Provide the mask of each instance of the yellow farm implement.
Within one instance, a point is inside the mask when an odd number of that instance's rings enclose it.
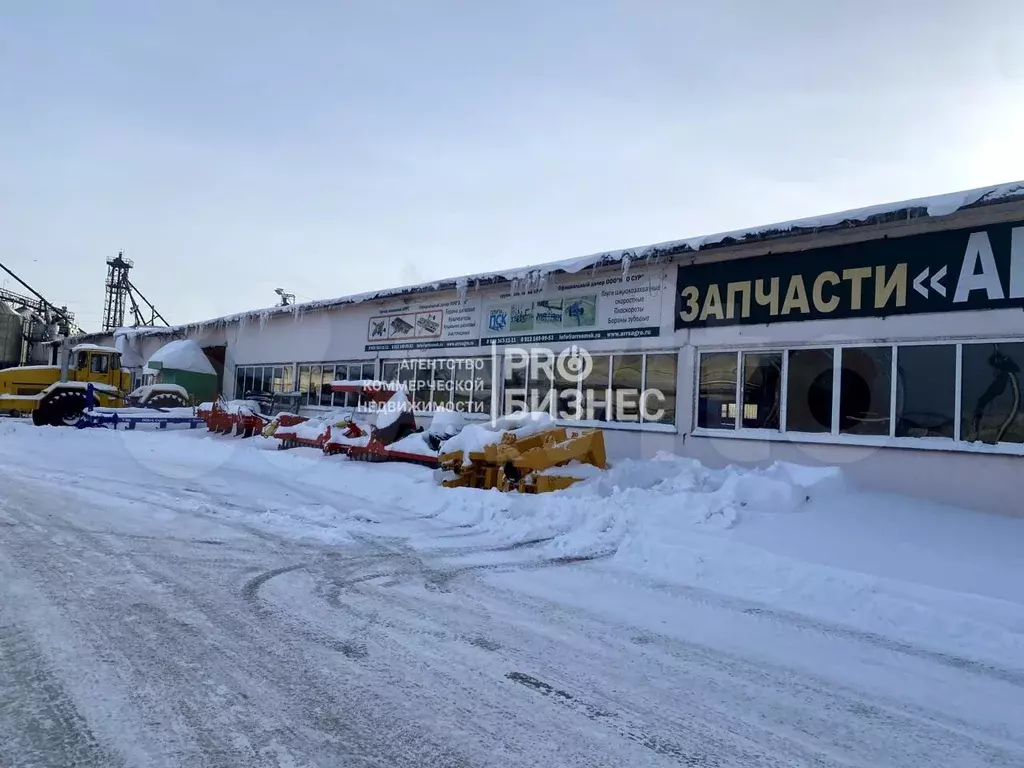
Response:
[[[541,493],[567,488],[584,477],[586,466],[600,471],[607,466],[603,432],[598,429],[576,430],[558,427],[518,438],[512,431],[496,435],[496,440],[477,451],[442,453],[439,457],[443,486],[448,487],[465,487],[500,490],[504,492]]]

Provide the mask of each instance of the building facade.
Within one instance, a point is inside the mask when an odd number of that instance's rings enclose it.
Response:
[[[652,457],[662,450],[690,456],[709,465],[764,465],[775,461],[842,466],[855,487],[903,493],[1002,514],[1024,514],[1019,498],[1024,454],[1024,185],[1005,186],[770,227],[557,263],[506,275],[483,275],[426,286],[262,311],[175,328],[123,330],[113,339],[128,365],[140,366],[169,338],[194,338],[223,372],[222,390],[229,399],[252,391],[300,392],[305,413],[352,405],[328,386],[333,380],[380,378],[405,382],[425,419],[438,406],[461,409],[476,419],[522,407],[550,409],[569,423],[605,427],[610,457]],[[571,376],[562,363],[587,356],[582,378]]]

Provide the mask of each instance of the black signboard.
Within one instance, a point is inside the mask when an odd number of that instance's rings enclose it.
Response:
[[[782,322],[1019,307],[1024,307],[1024,221],[970,229],[947,231],[806,250],[797,252],[678,267],[675,328]]]

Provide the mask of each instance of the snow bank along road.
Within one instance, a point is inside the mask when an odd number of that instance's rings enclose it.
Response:
[[[866,766],[1024,766],[1024,619],[1021,521],[844,492],[834,476],[779,466],[763,473],[710,472],[678,458],[620,465],[602,479],[547,498],[436,489],[429,472],[415,467],[365,465],[192,433],[119,433],[49,429],[0,423],[0,760],[2,768],[113,766],[374,766],[422,768],[455,766]]]

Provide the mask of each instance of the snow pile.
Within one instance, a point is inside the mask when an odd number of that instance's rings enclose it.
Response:
[[[261,414],[261,410],[258,402],[247,400],[232,400],[230,401],[219,401],[217,404],[230,414],[248,416]],[[212,411],[215,404],[212,402],[204,402],[199,404],[197,411],[206,413]]]
[[[428,433],[444,440],[449,439],[460,433],[465,426],[465,417],[462,412],[443,408],[438,408],[434,413],[427,431]]]
[[[353,414],[351,409],[332,411],[320,414],[292,426],[279,426],[274,433],[276,437],[293,437],[305,440],[316,441],[322,438],[330,427],[333,431],[343,431],[344,427]]]
[[[432,449],[427,440],[428,432],[415,432],[387,446],[389,451],[393,451],[427,457],[436,457],[438,454],[437,450]]]
[[[146,367],[152,368],[154,363],[159,364],[163,368],[209,375],[216,375],[215,369],[197,342],[191,339],[179,339],[168,343],[156,351],[147,362]]]
[[[396,422],[403,413],[412,413],[412,405],[403,389],[399,389],[395,393],[387,402],[381,405],[377,413],[376,420],[376,427],[379,429],[386,429]]]
[[[153,385],[144,385],[132,391],[129,396],[129,399],[139,402],[143,402],[149,399],[155,389],[159,393],[171,393],[176,394],[188,401],[189,395],[186,389],[180,385],[166,384],[157,384]]]
[[[570,466],[549,470],[549,474],[586,476],[583,481],[562,492],[530,496],[507,495],[468,489],[450,489],[452,497],[435,510],[437,516],[455,524],[475,526],[511,544],[550,538],[547,549],[565,556],[615,555],[621,559],[648,558],[648,543],[667,544],[688,539],[694,528],[729,529],[745,516],[769,513],[792,513],[803,509],[812,499],[842,493],[843,481],[839,469],[800,467],[779,462],[764,470],[743,470],[733,467],[712,471],[696,461],[671,454],[660,454],[649,460],[625,460],[605,471]]]
[[[461,451],[463,455],[463,463],[470,463],[470,453],[483,451],[485,446],[500,442],[507,433],[513,434],[518,440],[554,426],[554,421],[549,413],[543,412],[524,412],[499,418],[488,424],[468,424],[455,436],[443,443],[440,450],[442,454],[453,453]]]

